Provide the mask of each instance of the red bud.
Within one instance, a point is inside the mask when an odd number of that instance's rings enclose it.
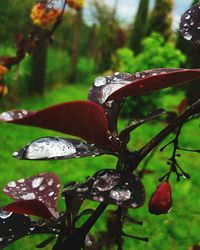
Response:
[[[169,182],[165,181],[158,186],[156,190],[152,195],[149,202],[149,212],[158,215],[167,213],[170,209],[172,205],[171,187],[170,186]]]

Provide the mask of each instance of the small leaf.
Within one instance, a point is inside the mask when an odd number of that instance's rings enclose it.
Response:
[[[54,216],[46,206],[45,204],[40,201],[36,200],[27,200],[25,201],[18,201],[11,203],[7,205],[3,208],[6,211],[13,212],[17,214],[24,214],[38,216],[45,219],[49,219]]]
[[[16,181],[12,181],[8,183],[6,187],[3,190],[4,193],[10,197],[16,200],[37,200],[42,202],[49,208],[55,208],[56,210],[58,197],[61,184],[60,186],[60,181],[58,177],[54,174],[48,173],[42,173],[37,175],[36,175],[26,179],[20,179]]]
[[[15,241],[25,236],[38,233],[54,233],[54,230],[45,226],[41,226],[37,225],[37,223],[32,221],[28,216],[23,215],[15,214],[11,212],[4,211],[2,208],[0,211],[0,249],[2,249],[7,246],[11,244]]]
[[[112,147],[111,143],[108,137],[108,129],[107,120],[103,109],[98,105],[92,102],[86,101],[75,101],[73,102],[63,103],[40,110],[35,112],[22,110],[13,110],[0,114],[0,121],[19,124],[22,125],[34,126],[48,129],[53,130],[72,135],[77,136],[91,143],[95,143],[102,146]]]
[[[101,149],[96,146],[93,144],[88,144],[82,141],[73,139],[66,139],[58,137],[43,137],[32,142],[17,152],[13,154],[16,158],[28,160],[39,160],[60,159],[64,159],[77,158],[91,156],[97,156],[106,153],[106,150]]]
[[[190,41],[199,45],[200,43],[200,3],[197,3],[197,4],[193,6],[189,9],[182,15],[179,28],[182,35],[186,40]]]
[[[70,189],[64,191],[64,194],[67,195],[69,194],[92,200],[106,203],[113,204],[127,208],[131,207],[132,208],[136,208],[143,205],[145,198],[145,193],[143,185],[140,181],[136,176],[130,174],[124,175],[115,170],[107,169],[106,170],[102,170],[98,172],[93,176],[88,179],[82,184],[76,185]]]

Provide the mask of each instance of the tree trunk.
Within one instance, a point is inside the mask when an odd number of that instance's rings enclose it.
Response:
[[[77,15],[75,19],[74,28],[74,32],[72,41],[71,56],[71,66],[69,79],[71,83],[72,83],[76,82],[77,74],[77,69],[79,56],[80,42],[81,31],[82,21],[82,12],[81,10],[77,12]]]
[[[30,84],[31,82],[31,84],[29,89],[31,94],[35,94],[34,93],[42,95],[43,94],[44,94],[45,87],[46,69],[47,59],[48,45],[48,41],[44,41],[36,47],[32,55],[31,75],[31,77]]]

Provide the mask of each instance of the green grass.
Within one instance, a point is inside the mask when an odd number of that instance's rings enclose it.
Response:
[[[149,169],[156,170],[153,174],[145,176],[143,180],[146,190],[146,201],[144,207],[128,212],[135,218],[144,221],[144,225],[140,226],[132,224],[126,224],[125,229],[127,233],[139,236],[150,236],[150,243],[145,243],[129,239],[124,239],[124,250],[130,250],[134,249],[141,250],[145,249],[150,250],[187,250],[191,244],[197,244],[200,240],[200,232],[199,228],[200,222],[200,214],[199,183],[200,175],[198,171],[199,163],[199,156],[191,153],[184,153],[179,162],[184,169],[189,172],[192,178],[188,181],[182,180],[178,184],[173,177],[172,179],[173,199],[174,203],[172,211],[168,215],[155,216],[148,213],[148,200],[151,194],[155,189],[158,183],[158,178],[166,173],[168,168],[166,162],[172,152],[168,149],[163,153],[157,152],[148,165]],[[1,159],[0,170],[0,183],[2,188],[11,180],[15,180],[19,178],[26,177],[42,172],[54,172],[59,175],[63,184],[70,180],[81,181],[87,176],[93,174],[98,170],[102,168],[115,168],[116,158],[109,156],[104,156],[93,158],[74,159],[62,161],[23,161],[17,160],[12,157],[12,153],[27,144],[28,142],[40,137],[50,135],[60,135],[65,137],[65,135],[51,131],[35,128],[20,126],[9,124],[0,124],[0,131],[1,135],[0,146],[0,155]],[[66,101],[86,99],[87,94],[86,87],[79,85],[61,87],[58,84],[57,88],[49,92],[43,97],[36,97],[26,100],[17,107],[34,110],[49,106],[57,103]],[[161,129],[166,125],[155,122],[144,125],[136,130],[130,144],[132,150],[139,148]],[[182,147],[197,148],[199,143],[198,131],[200,123],[196,120],[184,126],[181,143]],[[42,238],[35,237],[27,237],[19,241],[7,248],[12,250],[27,249],[35,249],[34,244],[39,243]],[[163,99],[164,103],[172,108],[176,106],[182,97],[180,93],[180,96],[174,97],[168,96]],[[105,228],[101,218],[91,232],[97,232]],[[11,200],[0,192],[1,206],[6,204]],[[86,201],[85,205],[95,207],[98,203]],[[60,210],[64,208],[63,200],[59,200],[59,206]],[[124,122],[120,121],[120,128]],[[171,136],[165,142],[173,137]]]

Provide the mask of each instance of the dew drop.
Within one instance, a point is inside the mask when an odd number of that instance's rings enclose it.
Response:
[[[40,187],[44,180],[44,178],[42,177],[37,177],[39,178],[35,178],[32,182],[32,186],[34,189]]]
[[[189,20],[190,19],[190,15],[188,13],[185,17],[186,20]]]
[[[15,188],[16,186],[16,182],[14,181],[12,181],[8,183],[7,186],[11,188]]]
[[[126,189],[118,189],[114,190],[111,190],[110,193],[110,198],[111,198],[118,201],[124,201],[130,199],[131,195],[131,194],[130,190]]]
[[[99,77],[97,77],[94,82],[94,84],[97,88],[98,87],[102,86],[106,84],[106,78],[101,76]]]
[[[29,193],[24,195],[23,195],[20,197],[24,200],[34,200],[36,197],[34,193]]]
[[[19,183],[24,183],[25,181],[25,179],[20,179],[16,181]]]
[[[5,219],[9,218],[12,214],[12,212],[5,211],[1,209],[0,210],[0,217],[1,219]]]
[[[48,181],[48,185],[51,186],[53,185],[54,181],[55,180],[51,179]]]
[[[53,196],[54,194],[53,190],[52,192],[49,193],[49,197]]]
[[[184,35],[184,38],[189,41],[190,40],[192,39],[192,35],[190,33],[186,32]]]
[[[18,152],[14,152],[13,155],[14,157],[18,156]]]
[[[45,190],[46,186],[45,185],[41,185],[39,188],[39,191],[41,191]]]

